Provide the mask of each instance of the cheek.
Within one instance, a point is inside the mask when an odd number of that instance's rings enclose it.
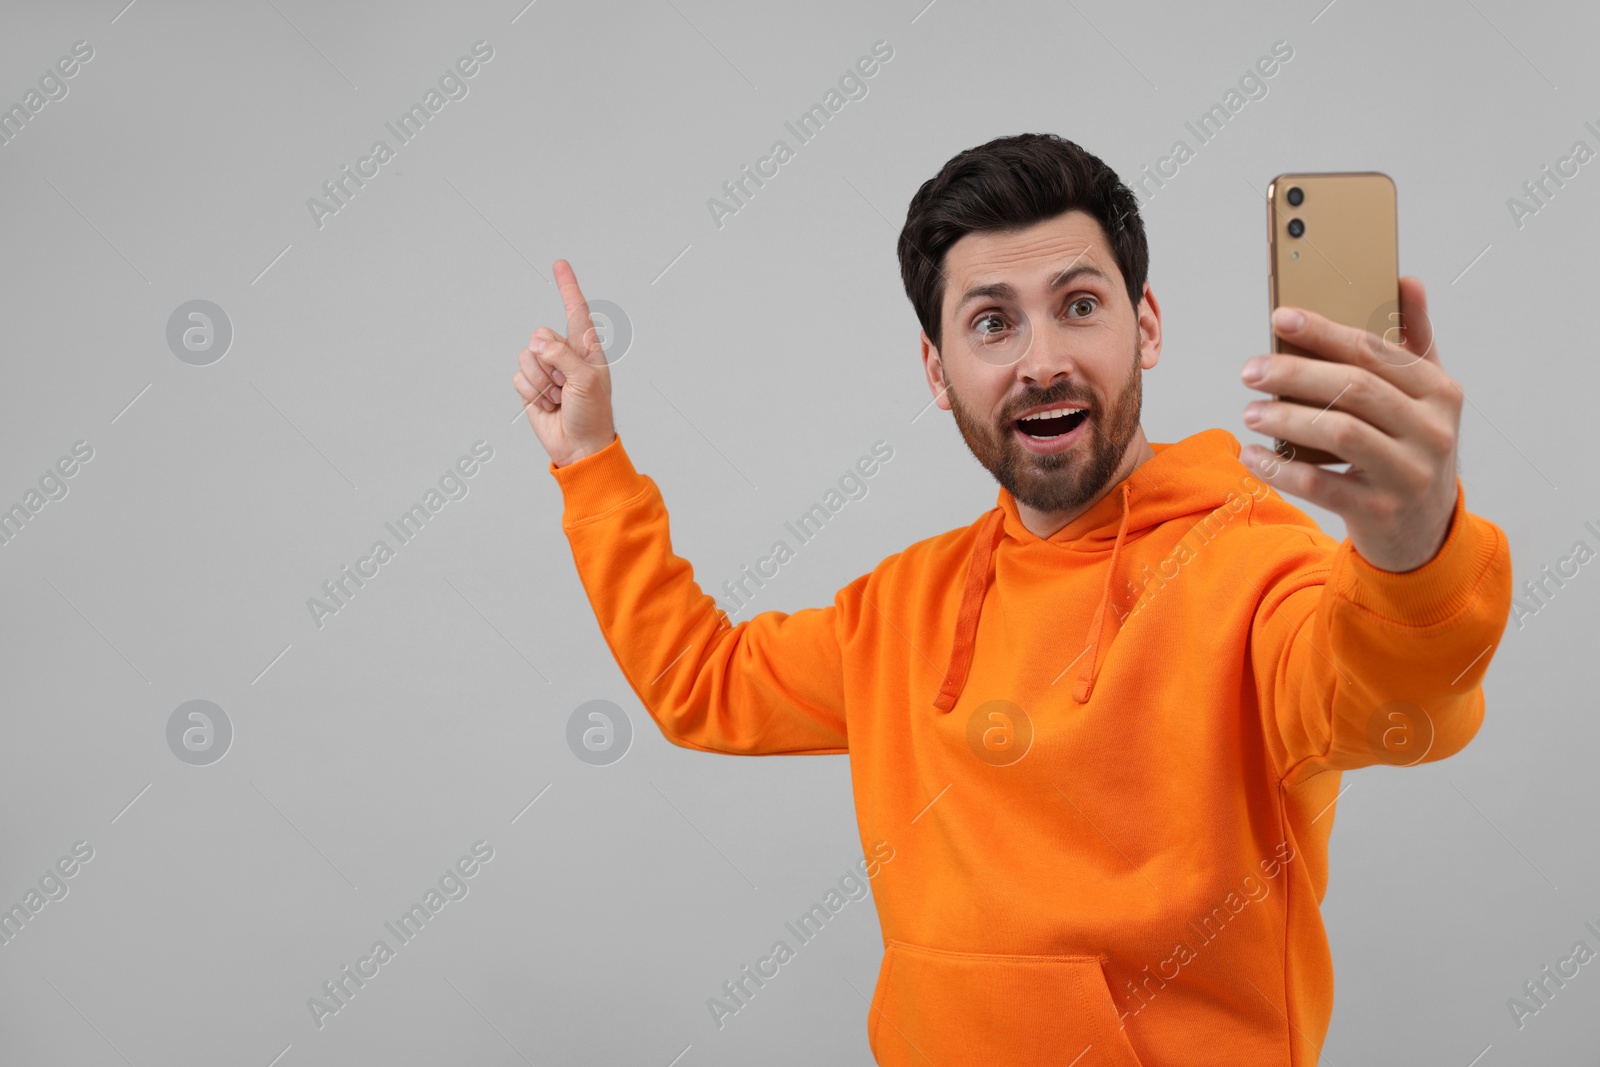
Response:
[[[949,393],[957,398],[964,411],[977,415],[994,415],[1002,405],[1012,382],[1011,374],[1013,369],[981,365],[969,360],[955,365],[945,364],[945,380]]]
[[[964,407],[978,417],[993,422],[1002,421],[1006,405],[1006,400],[1011,384],[1010,380],[1005,378],[996,379],[986,375],[969,385],[968,389],[962,392],[961,397]]]

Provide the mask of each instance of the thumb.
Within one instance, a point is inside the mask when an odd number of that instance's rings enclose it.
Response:
[[[1406,275],[1399,280],[1400,318],[1404,333],[1403,347],[1419,357],[1439,365],[1441,361],[1435,346],[1434,330],[1429,313],[1425,288],[1421,278]]]

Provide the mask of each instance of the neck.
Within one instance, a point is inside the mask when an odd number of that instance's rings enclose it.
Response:
[[[1095,506],[1103,498],[1131,475],[1136,468],[1154,457],[1155,453],[1149,444],[1140,425],[1125,452],[1118,470],[1095,497],[1076,508],[1057,511],[1043,511],[1027,506],[1020,501],[1016,502],[1019,517],[1025,528],[1041,539],[1047,539]]]

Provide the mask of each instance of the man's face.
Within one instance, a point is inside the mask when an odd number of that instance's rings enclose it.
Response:
[[[938,406],[950,410],[974,457],[1023,505],[1047,513],[1076,511],[1099,497],[1108,485],[1128,473],[1121,470],[1132,443],[1144,444],[1140,426],[1141,372],[1156,365],[1160,347],[1159,310],[1147,285],[1138,310],[1129,305],[1124,279],[1097,220],[1078,209],[1012,233],[968,233],[948,249],[940,350],[923,337],[924,362]],[[1070,416],[1018,422],[1023,415],[1059,408],[1083,410]]]

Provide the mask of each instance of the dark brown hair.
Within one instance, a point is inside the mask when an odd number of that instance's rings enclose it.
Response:
[[[1026,133],[996,139],[955,155],[913,195],[897,248],[904,286],[919,321],[936,348],[941,344],[941,311],[946,281],[943,270],[947,250],[966,233],[1015,231],[1079,208],[1098,220],[1124,278],[1131,306],[1138,309],[1148,271],[1148,246],[1136,198],[1107,164],[1075,143],[1053,134]]]

